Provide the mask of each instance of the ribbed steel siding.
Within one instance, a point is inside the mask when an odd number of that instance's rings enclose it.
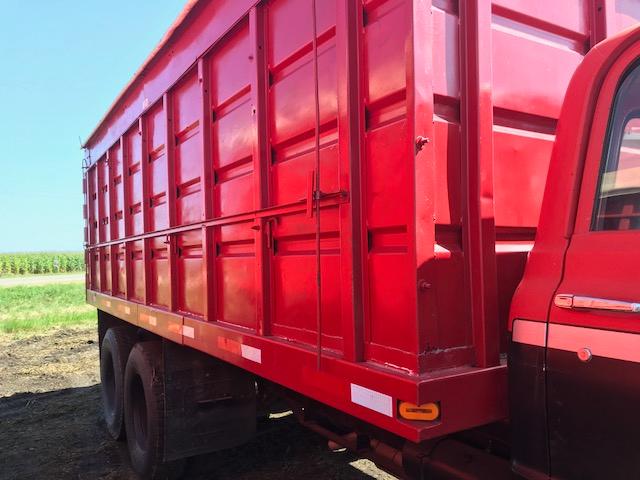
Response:
[[[353,3],[355,49],[348,58],[337,21],[338,2],[321,2],[317,15],[318,98],[321,190],[332,197],[324,201],[321,215],[322,347],[352,360],[370,360],[416,372],[485,361],[495,364],[496,333],[484,334],[475,327],[499,315],[503,322],[535,231],[557,117],[567,83],[579,60],[597,40],[628,22],[634,2],[607,3],[599,12],[594,2],[479,1],[466,10],[455,1],[373,0]],[[315,108],[311,0],[271,0],[249,13],[250,2],[203,2],[202,13],[144,75],[87,145],[94,162],[86,176],[89,288],[210,322],[217,321],[260,334],[269,334],[313,347],[317,341],[315,269],[315,216],[308,216],[309,178],[315,167]],[[418,154],[414,143],[419,134],[430,140]]]

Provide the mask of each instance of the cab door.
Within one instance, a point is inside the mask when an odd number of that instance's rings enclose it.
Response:
[[[550,471],[552,478],[598,479],[605,478],[640,478],[640,62],[628,50],[609,72],[597,101],[586,158],[574,229],[566,254],[563,278],[551,306],[547,334],[547,400]]]

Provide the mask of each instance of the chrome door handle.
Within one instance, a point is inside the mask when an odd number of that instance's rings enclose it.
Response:
[[[634,313],[640,313],[640,303],[636,303],[630,302],[576,295],[566,294],[557,294],[554,299],[555,306],[566,309],[587,309],[611,311]]]

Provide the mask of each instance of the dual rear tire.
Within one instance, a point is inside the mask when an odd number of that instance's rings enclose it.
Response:
[[[114,439],[121,440],[126,436],[132,467],[140,477],[147,479],[169,479],[179,477],[183,470],[184,460],[169,462],[163,462],[164,444],[164,377],[162,357],[162,345],[160,341],[145,341],[136,343],[127,329],[116,327],[108,329],[102,343],[100,363],[104,414],[108,432]]]
[[[112,327],[107,330],[102,341],[100,352],[100,375],[102,388],[101,393],[105,423],[109,434],[114,440],[121,440],[125,438],[124,419],[124,377],[127,360],[134,343],[134,338],[126,327]]]

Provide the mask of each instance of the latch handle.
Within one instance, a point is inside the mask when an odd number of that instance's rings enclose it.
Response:
[[[557,294],[554,299],[554,303],[556,307],[567,309],[576,309],[613,311],[631,313],[640,313],[640,303],[629,302],[616,300],[593,297],[568,294]]]
[[[313,213],[315,186],[315,171],[311,170],[308,174],[307,183],[306,209],[307,216],[312,219]]]

